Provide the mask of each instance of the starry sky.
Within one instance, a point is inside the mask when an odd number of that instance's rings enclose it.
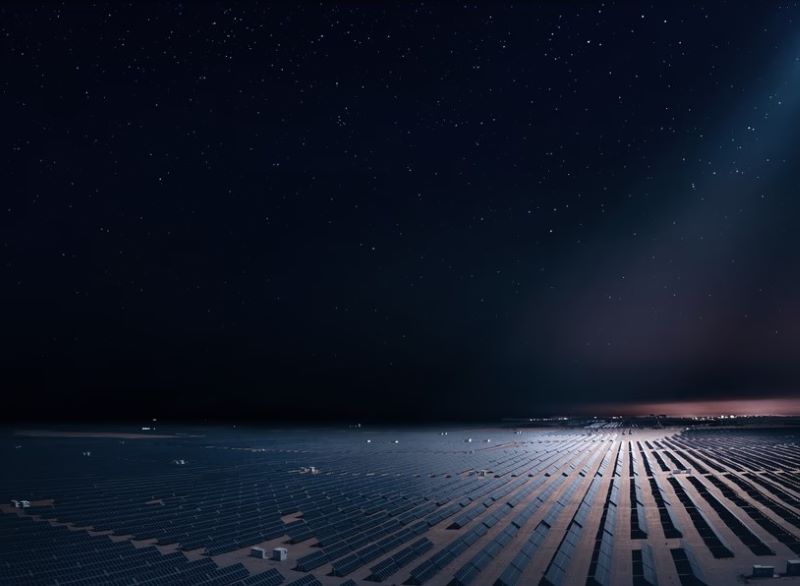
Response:
[[[796,397],[800,388],[800,166],[800,6],[795,2],[551,2],[409,3],[4,3],[0,9],[3,196],[0,208],[1,363],[6,417],[126,418],[131,417],[297,419],[478,419],[559,413],[594,405]]]

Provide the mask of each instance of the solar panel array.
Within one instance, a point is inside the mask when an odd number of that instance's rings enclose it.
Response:
[[[697,507],[678,479],[670,476],[669,480],[679,500],[684,506],[697,531],[701,538],[715,558],[720,558],[733,557],[734,554],[725,542],[707,515],[702,507]]]
[[[71,530],[65,526],[53,526],[24,517],[7,514],[0,516],[0,584],[76,584],[140,584],[144,585],[177,584],[280,584],[284,579],[276,569],[261,575],[260,581],[251,580],[249,573],[240,563],[222,568],[208,558],[191,561],[180,552],[164,555],[154,546],[137,548],[128,541],[116,542],[107,537],[93,537],[85,532]]]
[[[499,586],[534,583],[544,586],[575,583],[657,585],[659,576],[670,575],[682,584],[713,584],[714,579],[726,580],[751,563],[775,563],[800,554],[800,439],[794,431],[640,431],[634,438],[620,433],[618,426],[594,422],[589,429],[476,429],[440,434],[431,430],[190,430],[171,438],[132,439],[0,436],[0,454],[10,472],[0,487],[0,556],[0,584],[140,584],[343,585],[377,583],[463,586],[490,583]],[[250,546],[289,548],[288,562],[249,558]],[[713,560],[729,573],[702,575],[702,568]],[[12,501],[30,500],[30,508],[13,508]]]
[[[587,585],[592,586],[607,586],[612,584],[613,549],[618,516],[619,498],[619,483],[621,464],[622,447],[620,444],[612,476],[603,506],[602,514],[596,535],[588,574]]]
[[[682,544],[682,547],[670,549],[671,553],[680,582],[682,586],[707,586],[707,582],[704,581],[703,572],[699,563],[693,553],[691,548],[686,544]]]
[[[632,564],[632,576],[633,586],[658,586],[658,575],[653,556],[651,545],[644,544],[642,549],[635,549],[631,550]]]

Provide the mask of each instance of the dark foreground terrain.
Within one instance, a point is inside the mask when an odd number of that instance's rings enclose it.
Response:
[[[630,429],[615,421],[585,427],[563,428],[331,429],[141,428],[5,431],[0,437],[3,470],[0,497],[0,584],[294,585],[335,584],[482,584],[725,585],[762,580],[751,577],[754,564],[773,566],[778,583],[800,583],[800,577],[785,576],[787,561],[800,557],[800,436],[795,429]],[[258,559],[250,555],[251,546],[288,548],[288,560]]]

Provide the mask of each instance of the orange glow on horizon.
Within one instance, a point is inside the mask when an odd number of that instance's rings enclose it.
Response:
[[[730,400],[689,401],[644,403],[623,405],[598,405],[594,409],[612,414],[639,416],[653,414],[661,414],[675,416],[713,416],[721,414],[743,416],[765,416],[769,415],[784,416],[800,415],[800,398],[782,398],[780,399],[752,399]]]

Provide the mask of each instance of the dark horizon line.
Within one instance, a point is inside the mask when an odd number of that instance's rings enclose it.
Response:
[[[156,418],[156,422],[149,418],[19,418],[15,419],[0,416],[0,427],[7,428],[33,427],[47,425],[57,426],[96,425],[130,425],[139,427],[151,427],[157,432],[159,428],[173,426],[205,426],[280,427],[284,426],[299,427],[305,426],[318,427],[345,427],[351,429],[364,429],[373,426],[392,425],[402,427],[446,426],[459,425],[517,426],[522,427],[543,422],[554,422],[563,417],[573,421],[582,420],[618,418],[627,420],[648,419],[659,416],[669,420],[691,419],[699,416],[652,413],[639,415],[563,415],[520,417],[508,417],[496,419],[439,418],[435,419],[381,418],[362,419],[316,418],[285,418],[281,419],[220,417],[214,418]],[[737,419],[800,419],[797,414],[777,414],[767,414],[739,415]],[[710,414],[702,417],[716,417]]]

